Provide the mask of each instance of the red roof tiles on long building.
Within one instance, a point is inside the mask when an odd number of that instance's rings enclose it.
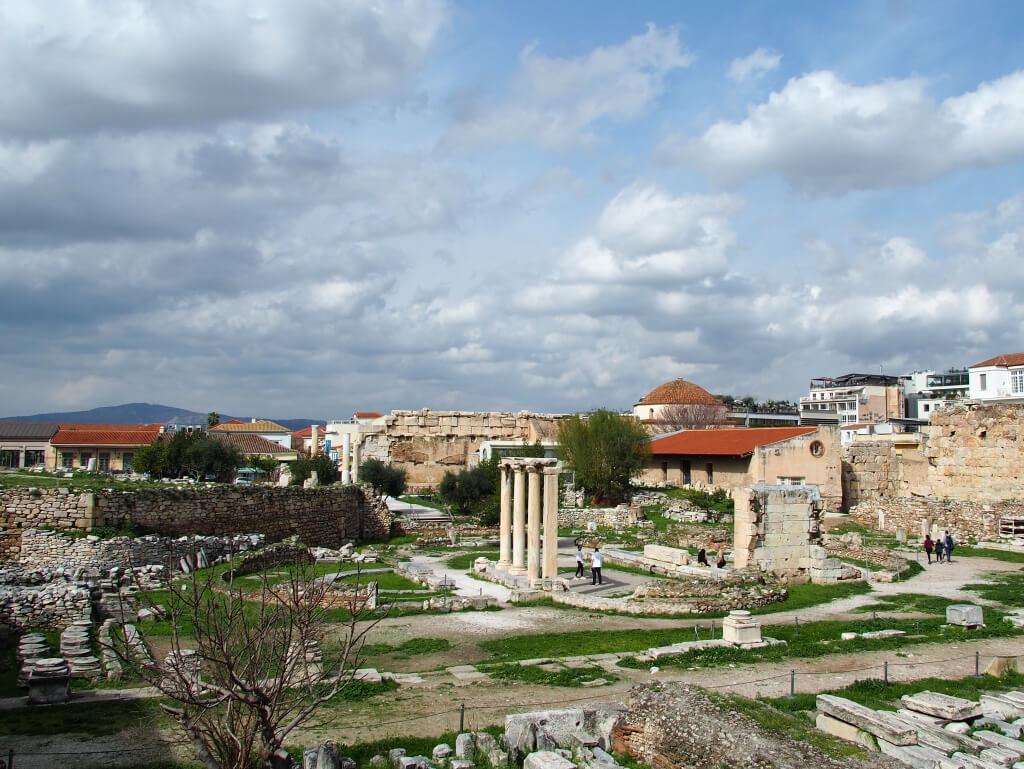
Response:
[[[794,427],[739,428],[686,430],[651,440],[652,455],[705,455],[740,456],[751,454],[757,447],[766,445],[815,432],[819,428],[811,426]]]
[[[161,425],[144,426],[140,425],[100,425],[96,426],[84,425],[77,425],[69,428],[62,425],[50,442],[54,446],[140,446],[150,444],[159,434]]]
[[[1024,352],[1019,353],[1000,355],[974,365],[969,368],[976,368],[994,366],[1004,367],[1017,366],[1024,366]]]

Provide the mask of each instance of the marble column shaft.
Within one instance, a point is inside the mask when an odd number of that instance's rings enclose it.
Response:
[[[558,537],[558,510],[559,504],[558,485],[559,473],[557,467],[544,467],[543,508],[543,566],[542,577],[547,578],[556,578],[558,571],[557,557]]]
[[[512,548],[512,563],[511,574],[526,574],[525,552],[526,526],[526,502],[524,469],[522,465],[513,466],[514,474],[513,507]]]
[[[540,538],[542,513],[541,508],[541,468],[536,465],[529,465],[527,469],[528,479],[528,526],[527,549],[527,576],[531,583],[540,578]]]
[[[511,470],[510,466],[503,463],[500,467],[500,519],[499,542],[499,554],[498,567],[507,570],[511,565],[512,537],[512,503]]]

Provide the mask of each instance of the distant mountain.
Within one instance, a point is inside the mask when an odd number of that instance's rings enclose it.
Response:
[[[89,424],[149,424],[154,423],[177,424],[206,424],[207,414],[164,405],[143,403],[131,403],[117,406],[100,407],[85,411],[69,412],[57,412],[7,417],[0,417],[0,422],[73,422]],[[308,427],[313,424],[323,424],[323,420],[309,419],[271,419],[275,422],[294,431]],[[248,421],[250,417],[238,417],[221,414],[221,421],[236,419]]]

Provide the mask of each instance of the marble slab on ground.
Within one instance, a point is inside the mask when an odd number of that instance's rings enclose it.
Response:
[[[552,658],[547,657],[543,658],[534,658],[522,660],[519,660],[518,663],[521,666],[526,666],[539,665],[545,663],[550,663],[555,661]]]
[[[982,758],[960,752],[952,754],[951,758],[962,765],[966,769],[1006,769],[1003,765],[993,763]]]
[[[1000,733],[988,730],[978,730],[973,736],[980,742],[990,747],[999,747],[1016,752],[1020,757],[1024,757],[1024,741],[1018,740]]]
[[[915,693],[901,696],[901,702],[905,708],[921,713],[950,721],[963,721],[982,716],[982,705],[978,702],[945,694],[928,691]]]
[[[905,722],[893,718],[885,712],[878,712],[845,698],[823,694],[816,697],[817,710],[861,729],[894,745],[900,746],[917,745],[917,730],[907,726]]]
[[[879,737],[877,741],[879,752],[899,760],[916,769],[945,769],[955,767],[966,769],[957,762],[950,762],[946,754],[933,748],[921,745],[895,745]]]
[[[579,656],[577,657],[571,657],[563,658],[559,661],[566,667],[572,669],[579,669],[592,667],[593,663],[587,656]]]
[[[556,673],[565,670],[564,666],[558,663],[554,662],[547,663],[542,663],[537,666],[538,668],[547,672]]]
[[[423,677],[414,673],[394,673],[390,675],[394,681],[400,685],[412,685],[425,683]]]
[[[613,661],[618,659],[619,655],[612,653],[603,653],[599,654],[587,655],[591,661],[597,662],[613,660]]]
[[[447,668],[447,672],[459,681],[468,682],[482,680],[488,678],[486,674],[479,671],[476,667],[469,665],[464,665],[460,666],[455,666]]]
[[[369,683],[380,683],[382,680],[382,676],[376,669],[370,668],[363,668],[361,669],[357,669],[353,675],[354,680],[365,681]]]

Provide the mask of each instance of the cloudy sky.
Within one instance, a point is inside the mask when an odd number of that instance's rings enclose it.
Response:
[[[232,414],[329,418],[400,408],[565,411],[629,406],[660,382],[683,376],[714,392],[796,399],[815,376],[961,366],[1024,348],[1024,6],[1021,2],[701,3],[540,2],[460,3],[437,0],[4,0],[0,19],[0,415],[145,401]]]

